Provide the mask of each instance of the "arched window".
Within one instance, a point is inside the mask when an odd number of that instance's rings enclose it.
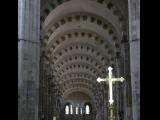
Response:
[[[69,105],[66,105],[65,108],[65,114],[69,114]]]
[[[84,113],[83,112],[81,107],[80,110],[80,114]]]
[[[76,107],[76,114],[78,114],[78,107]]]
[[[73,114],[73,108],[71,104],[70,107],[70,114]]]
[[[90,114],[90,109],[89,105],[86,105],[86,106],[85,110],[86,114]]]

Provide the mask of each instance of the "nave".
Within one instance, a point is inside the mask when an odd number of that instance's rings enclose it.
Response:
[[[19,68],[18,77],[18,119],[21,120],[140,120],[140,65],[139,61],[140,57],[140,35],[139,20],[140,22],[139,0],[18,0],[18,35],[19,39],[18,44],[18,64]],[[109,69],[110,65],[112,68],[112,77],[116,81],[110,82]],[[115,82],[121,77],[125,78],[123,82]],[[102,78],[107,81],[98,82],[97,78]]]

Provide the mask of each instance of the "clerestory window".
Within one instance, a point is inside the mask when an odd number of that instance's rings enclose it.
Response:
[[[89,105],[86,105],[86,106],[85,110],[86,114],[90,114],[90,109]]]
[[[66,105],[65,108],[65,114],[69,114],[69,105]]]

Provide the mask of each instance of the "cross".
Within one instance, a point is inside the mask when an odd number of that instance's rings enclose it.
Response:
[[[103,79],[98,77],[97,80],[99,82],[104,81],[109,82],[109,92],[110,96],[109,101],[110,105],[113,104],[114,100],[113,99],[113,93],[112,86],[113,82],[119,82],[117,81],[123,82],[124,80],[124,78],[123,77],[117,78],[112,78],[112,67],[108,67],[109,74],[108,77],[107,77]]]

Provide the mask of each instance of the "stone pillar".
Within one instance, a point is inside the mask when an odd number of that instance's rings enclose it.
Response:
[[[130,52],[130,60],[131,68],[130,66],[131,74],[131,78],[132,96],[132,104],[133,120],[140,120],[140,0],[129,0],[128,7],[129,5],[129,34]]]
[[[108,104],[107,106],[108,102],[108,86],[106,85],[104,85],[103,89],[104,87],[104,120],[108,120]]]
[[[48,120],[52,120],[53,119],[52,112],[52,108],[51,110],[52,106],[52,102],[51,97],[52,99],[51,95],[52,96],[51,86],[52,80],[53,78],[51,73],[51,69],[49,69],[49,73],[48,84],[48,115],[47,113],[48,117]]]
[[[54,84],[52,79],[51,86],[51,106],[50,107],[51,111],[51,115],[52,117],[55,116],[54,112],[55,114],[54,109],[54,99],[55,101],[54,92],[55,92],[53,86],[54,88]],[[54,78],[53,77],[53,79],[54,79]]]
[[[40,10],[40,0],[18,0],[18,120],[38,120],[38,114],[39,86],[39,51],[40,43],[39,45],[40,37]]]
[[[41,56],[40,61],[40,72],[39,87],[39,120],[44,119],[44,103],[45,105],[44,101],[45,97],[44,99],[45,95],[44,97],[45,87],[45,82],[44,84],[45,78],[45,73],[46,75],[45,71],[45,67],[44,60],[45,62],[44,56]]]
[[[45,98],[46,96],[45,100],[45,104],[46,102],[45,107],[45,116],[46,120],[49,120],[50,116],[49,113],[50,115],[50,108],[49,110],[50,106],[50,89],[49,91],[50,87],[50,83],[49,85],[50,79],[50,68],[48,63],[46,66],[46,72],[45,85]]]
[[[130,66],[131,68],[130,63],[130,58],[129,53],[130,55],[129,48],[129,43],[126,43],[125,52],[126,50],[125,55],[126,53],[125,58],[125,71],[124,71],[126,79],[124,82],[124,93],[123,98],[124,96],[124,103],[123,101],[124,105],[124,112],[125,110],[124,115],[124,119],[126,120],[130,119],[131,120],[133,119],[132,110],[132,92],[131,81],[131,77]]]
[[[130,58],[129,41],[126,34],[123,37],[122,43],[121,56],[122,56],[121,59],[121,72],[120,74],[125,78],[124,82],[120,85],[121,95],[120,101],[121,101],[119,115],[120,115],[122,119],[126,120],[130,120],[134,119],[132,117],[132,102],[131,104],[132,100],[131,84],[130,67]]]

